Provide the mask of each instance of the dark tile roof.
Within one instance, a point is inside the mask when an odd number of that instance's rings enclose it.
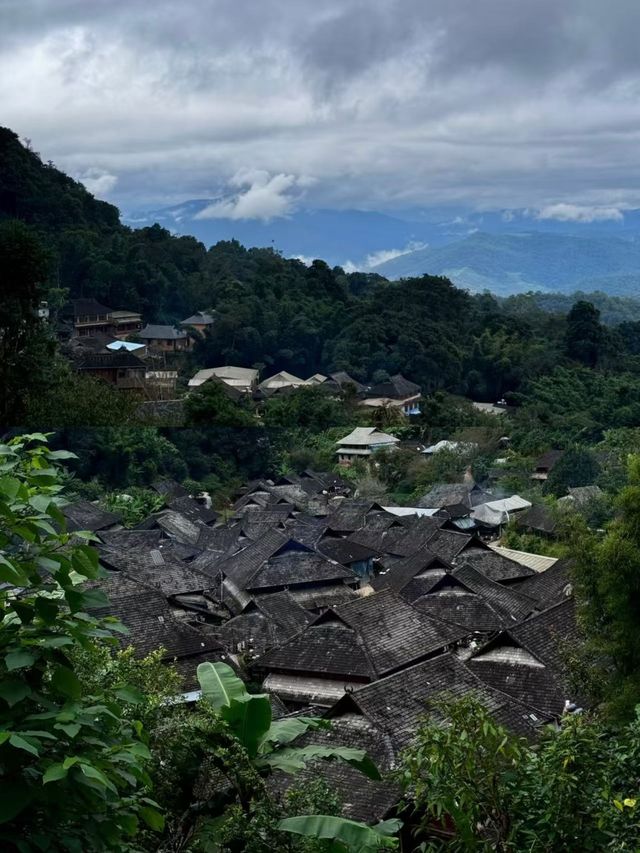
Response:
[[[369,584],[378,591],[387,588],[401,594],[410,602],[421,595],[424,595],[451,565],[428,551],[423,550],[399,561],[384,573],[374,577]]]
[[[466,556],[468,546],[474,541],[473,537],[470,535],[442,529],[438,529],[427,541],[427,546],[428,550],[447,562],[451,563],[464,551]]]
[[[169,325],[152,324],[148,324],[136,334],[142,339],[173,340],[182,340],[188,337],[186,332]]]
[[[298,515],[300,516],[288,520],[286,524],[287,535],[299,542],[309,547],[316,548],[327,528],[326,521],[324,518],[315,518],[305,515]]]
[[[333,584],[333,585],[309,587],[301,587],[290,590],[290,595],[303,607],[308,610],[316,612],[322,612],[328,608],[334,607],[345,603],[356,598],[357,594],[355,590],[345,584]]]
[[[87,530],[98,532],[117,524],[121,521],[121,516],[103,509],[97,505],[88,501],[80,500],[62,507],[62,512],[67,521],[66,527],[68,532],[74,532],[80,530]]]
[[[563,711],[565,700],[572,697],[567,682],[563,651],[565,645],[578,641],[578,632],[575,620],[574,601],[569,599],[500,634],[472,656],[468,662],[471,669],[487,683],[548,714],[559,716]]]
[[[328,559],[320,553],[295,549],[270,557],[245,585],[246,590],[256,591],[267,588],[288,587],[300,585],[323,584],[329,581],[339,582],[346,581],[355,581],[355,576],[352,570]]]
[[[347,498],[332,512],[326,517],[327,528],[338,533],[350,533],[361,528],[366,524],[367,514],[376,505],[371,502],[352,500]]]
[[[507,558],[490,549],[485,549],[472,547],[465,550],[460,558],[460,562],[468,563],[491,580],[501,583],[510,582],[534,575],[535,571],[528,567]]]
[[[256,606],[269,621],[277,625],[289,638],[302,630],[315,618],[307,611],[287,592],[278,592],[271,594],[259,596],[256,600]]]
[[[422,390],[420,386],[408,380],[399,373],[387,381],[375,385],[367,391],[366,397],[371,398],[381,398],[402,399],[420,394]]]
[[[218,517],[218,513],[213,510],[208,508],[190,496],[186,495],[183,496],[173,497],[168,500],[168,506],[173,510],[180,513],[185,517],[194,522],[200,522],[204,524],[212,524]]]
[[[103,305],[93,298],[79,298],[71,301],[71,308],[75,317],[94,315],[106,315],[111,314],[113,309]]]
[[[130,549],[149,549],[159,546],[164,533],[160,529],[149,530],[121,529],[123,530],[101,531],[99,534],[100,539],[105,545],[114,550],[119,551]]]
[[[516,520],[516,527],[523,530],[530,530],[547,534],[552,535],[556,529],[557,523],[551,511],[544,505],[537,505],[529,508],[519,515]]]
[[[341,387],[350,384],[355,386],[357,392],[361,392],[365,390],[365,386],[354,379],[347,373],[344,371],[338,371],[331,374],[329,377]]]
[[[428,615],[441,620],[462,626],[471,633],[492,634],[504,628],[506,619],[481,596],[462,588],[447,588],[431,594],[424,595],[413,602],[414,606],[422,612]]]
[[[367,525],[355,531],[348,536],[348,541],[365,547],[369,549],[374,553],[378,555],[389,554],[398,554],[397,543],[405,539],[407,532],[402,526],[385,529],[381,527],[370,527]]]
[[[319,760],[310,764],[308,768],[294,775],[278,772],[268,779],[268,787],[277,797],[281,797],[291,785],[301,787],[320,778],[335,792],[343,805],[342,814],[346,818],[367,823],[375,823],[385,818],[399,800],[401,792],[397,783],[385,780],[375,781],[369,779],[345,762]],[[395,765],[395,754],[390,738],[371,724],[364,716],[346,713],[331,721],[331,728],[308,732],[293,743],[294,747],[303,747],[310,744],[340,746],[363,750],[369,755],[384,777]]]
[[[212,325],[215,321],[215,319],[211,313],[204,311],[197,311],[196,313],[181,321],[180,326],[206,325]]]
[[[155,523],[167,533],[179,541],[185,544],[196,545],[199,541],[201,526],[188,518],[182,513],[172,509],[163,511],[156,516]]]
[[[155,481],[151,484],[151,488],[159,494],[170,498],[183,497],[189,495],[186,489],[176,481],[171,479],[160,479]]]
[[[77,366],[77,370],[127,370],[136,369],[140,371],[146,371],[145,363],[133,353],[123,352],[118,351],[105,353],[99,352],[86,354]]]
[[[375,682],[357,689],[339,701],[328,713],[329,717],[339,716],[351,709],[358,711],[371,721],[373,725],[390,736],[396,748],[402,748],[410,743],[427,711],[433,712],[433,702],[442,697],[457,697],[472,695],[484,704],[497,720],[516,733],[531,736],[533,729],[547,720],[540,714],[530,717],[532,711],[509,696],[494,690],[477,678],[462,661],[452,654],[445,653]]]
[[[470,564],[465,563],[455,568],[452,573],[453,577],[462,583],[471,591],[481,596],[509,621],[513,623],[518,622],[530,615],[534,611],[536,604],[535,600],[520,592],[495,582],[483,574]]]
[[[436,485],[418,501],[417,506],[425,508],[445,508],[451,506],[461,505],[470,510],[471,506],[470,492],[472,487],[466,483],[456,484],[442,483]]]
[[[376,673],[372,662],[369,658],[356,631],[335,615],[331,615],[331,621],[327,621],[327,614],[321,618],[326,620],[321,623],[313,623],[293,639],[279,648],[270,651],[259,660],[260,669],[270,672],[284,672],[336,677],[346,681],[368,681],[376,679]]]
[[[113,549],[104,549],[101,553],[101,562],[115,569],[126,572],[145,584],[158,588],[167,596],[172,596],[192,592],[200,592],[211,588],[212,582],[210,577],[192,568],[192,564],[186,564],[175,555],[170,546],[145,550],[117,551]]]
[[[342,539],[328,538],[318,544],[318,550],[331,559],[343,565],[348,566],[356,562],[365,561],[379,553],[378,550],[348,539]]]
[[[454,629],[419,612],[398,595],[388,589],[369,596],[356,599],[335,609],[335,613],[359,634],[373,663],[378,677],[407,666],[412,662],[443,649],[448,645],[466,636],[466,632]]]
[[[537,603],[539,609],[543,609],[563,600],[572,593],[572,587],[568,560],[558,560],[554,565],[542,572],[537,573],[513,584],[512,588],[534,599]]]
[[[271,530],[259,539],[242,548],[241,550],[224,560],[218,568],[241,589],[245,589],[255,575],[268,558],[272,556],[288,542],[288,537],[277,530]]]
[[[134,646],[137,657],[142,657],[159,648],[165,648],[165,660],[196,655],[208,650],[217,650],[221,647],[215,639],[174,619],[163,593],[120,573],[110,573],[107,577],[91,584],[104,590],[109,600],[109,606],[91,611],[97,615],[113,615],[119,618],[129,630],[129,635],[117,635],[121,647]]]

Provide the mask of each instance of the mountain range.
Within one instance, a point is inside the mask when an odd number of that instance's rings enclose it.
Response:
[[[205,218],[213,199],[196,199],[156,210],[131,211],[123,220],[134,227],[158,223],[175,234],[194,236],[209,246],[221,240],[235,239],[246,246],[273,247],[287,257],[296,257],[308,262],[317,257],[350,270],[372,271],[392,279],[428,274],[447,276],[458,285],[475,292],[489,290],[501,296],[530,291],[569,293],[578,290],[589,292],[597,290],[613,295],[637,296],[640,292],[640,211],[634,209],[606,219],[581,220],[543,219],[526,210],[469,212],[451,209],[403,210],[392,214],[358,210],[302,209],[273,220]]]

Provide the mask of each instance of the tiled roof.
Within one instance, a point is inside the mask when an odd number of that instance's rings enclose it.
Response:
[[[80,530],[88,530],[97,532],[113,526],[121,521],[121,516],[103,509],[97,505],[88,501],[80,500],[62,507],[62,512],[67,521],[67,532],[74,532]]]
[[[499,583],[510,582],[534,575],[534,570],[528,567],[507,558],[493,550],[473,547],[466,549],[461,556],[459,560],[470,564],[486,577]]]

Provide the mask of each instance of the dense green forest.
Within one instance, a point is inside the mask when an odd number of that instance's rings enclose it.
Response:
[[[567,345],[567,336],[583,333],[569,327],[568,303],[541,301],[541,296],[517,297],[500,302],[488,294],[472,296],[443,278],[427,276],[393,283],[376,276],[333,269],[318,259],[309,267],[296,260],[287,260],[271,249],[247,249],[235,242],[222,242],[208,249],[190,237],[175,237],[158,226],[134,230],[120,224],[117,208],[94,199],[84,188],[22,145],[13,131],[0,130],[0,219],[24,222],[46,259],[38,293],[57,310],[67,297],[92,296],[113,308],[142,311],[146,322],[178,322],[200,308],[214,308],[218,313],[215,335],[200,340],[191,359],[195,368],[225,363],[261,366],[266,374],[284,369],[305,377],[315,372],[344,369],[360,381],[400,372],[422,385],[425,394],[441,390],[491,402],[509,393],[528,394],[534,381],[564,364],[571,369],[576,363],[627,375],[631,395],[637,383],[633,359],[637,346],[637,321],[628,304],[613,305],[599,301],[610,322],[614,308],[626,322],[613,327],[597,320],[598,332],[585,327],[584,334],[598,336],[592,353]],[[6,234],[2,245],[5,256],[22,236]],[[10,269],[3,263],[4,288],[9,289]]]

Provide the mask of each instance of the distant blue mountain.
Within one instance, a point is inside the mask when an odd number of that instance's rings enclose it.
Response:
[[[183,204],[148,212],[137,212],[124,218],[126,223],[139,227],[157,222],[174,233],[193,235],[208,246],[222,240],[236,239],[245,246],[272,247],[289,257],[321,258],[332,265],[343,265],[349,261],[360,265],[368,255],[383,250],[402,249],[413,243],[440,243],[446,238],[438,224],[427,222],[418,223],[380,213],[355,210],[300,210],[285,218],[278,218],[266,222],[258,220],[200,219],[196,215],[211,203],[209,199],[188,201]]]
[[[640,294],[640,240],[607,235],[583,236],[534,232],[515,234],[493,234],[477,232],[461,240],[408,253],[376,266],[373,271],[394,279],[426,274],[447,276],[456,284],[474,291],[487,290],[503,295],[533,290],[563,292],[600,290],[609,294],[636,296]]]
[[[288,257],[321,258],[332,265],[351,265],[359,269],[371,269],[393,279],[427,273],[447,275],[457,284],[475,291],[487,289],[502,295],[532,290],[565,292],[598,289],[610,294],[640,295],[640,210],[625,211],[623,217],[591,222],[538,219],[528,210],[505,210],[474,212],[451,208],[409,209],[389,214],[358,210],[306,209],[270,221],[199,218],[199,213],[218,199],[197,199],[157,210],[133,212],[123,219],[135,227],[157,222],[175,234],[192,235],[209,246],[221,240],[236,239],[245,246],[272,247]],[[383,252],[392,258],[384,262]]]

